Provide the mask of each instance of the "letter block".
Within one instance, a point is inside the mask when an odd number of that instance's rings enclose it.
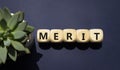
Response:
[[[76,30],[74,29],[64,29],[63,32],[64,37],[63,38],[65,42],[74,42],[76,39]]]
[[[77,42],[81,42],[84,43],[89,41],[90,40],[89,37],[89,30],[87,29],[78,29],[77,32],[77,40],[76,38]]]
[[[62,42],[63,38],[63,31],[60,29],[52,29],[50,33],[50,41],[53,42]]]
[[[103,39],[103,30],[101,29],[90,29],[90,41],[93,42],[101,42]]]
[[[50,38],[49,39],[50,35],[50,30],[48,29],[39,29],[37,32],[37,38],[38,42],[48,42]]]

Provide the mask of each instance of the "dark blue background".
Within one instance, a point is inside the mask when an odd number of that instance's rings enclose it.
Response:
[[[0,7],[7,7],[12,11],[10,12],[15,12],[20,10],[25,12],[25,18],[29,23],[29,24],[34,26],[35,27],[34,36],[36,39],[36,35],[37,29],[41,28],[45,28],[49,29],[58,28],[62,29],[67,28],[77,28],[75,29],[82,28],[87,28],[91,29],[92,28],[102,28],[104,31],[104,40],[101,48],[96,50],[91,48],[89,48],[85,50],[81,50],[77,48],[71,49],[72,50],[64,48],[58,50],[53,48],[47,49],[47,50],[39,48],[37,41],[36,42],[36,47],[35,45],[37,51],[36,54],[35,54],[23,61],[22,60],[20,61],[16,64],[10,67],[14,69],[16,67],[15,65],[19,66],[18,67],[18,68],[36,70],[120,70],[120,32],[119,34],[120,26],[120,1],[118,0],[0,0]]]

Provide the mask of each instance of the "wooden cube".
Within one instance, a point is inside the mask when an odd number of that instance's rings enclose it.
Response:
[[[62,42],[63,38],[63,31],[60,29],[52,29],[50,33],[50,41],[53,42]]]
[[[103,30],[101,29],[90,29],[90,41],[93,42],[101,42],[103,39]]]
[[[39,29],[37,32],[37,38],[38,42],[48,42],[50,38],[49,39],[50,35],[50,30],[48,29]]]
[[[63,39],[66,43],[67,42],[74,42],[76,39],[76,30],[74,29],[64,29],[63,32],[63,36],[64,34]]]
[[[78,29],[77,32],[77,40],[76,38],[77,42],[87,43],[85,42],[88,42],[90,40],[89,37],[89,30],[87,29]]]

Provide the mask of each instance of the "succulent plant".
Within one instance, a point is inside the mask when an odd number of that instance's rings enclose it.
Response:
[[[27,54],[30,53],[29,49],[25,47],[25,44],[30,33],[33,32],[34,29],[35,28],[29,25],[28,24],[24,19],[24,13],[21,11],[19,11],[13,14],[11,14],[8,8],[4,8],[0,9],[0,64],[3,63],[4,65],[7,59],[13,59],[11,60],[16,61],[17,57],[19,53],[24,52]]]

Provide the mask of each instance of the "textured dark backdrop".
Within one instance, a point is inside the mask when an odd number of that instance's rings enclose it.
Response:
[[[36,40],[36,34],[37,29],[41,28],[45,28],[49,29],[58,28],[64,29],[65,28],[77,28],[75,29],[82,28],[102,28],[104,31],[104,40],[101,48],[99,49],[93,49],[89,47],[89,48],[85,50],[79,49],[76,47],[72,49],[68,49],[64,47],[60,49],[53,48],[45,49],[39,47],[37,41],[36,41],[36,45],[33,47],[36,47],[37,53],[34,49],[34,55],[32,52],[32,55],[27,57],[18,59],[17,63],[8,64],[8,65],[1,67],[0,68],[6,69],[5,68],[11,69],[15,69],[16,66],[18,68],[16,69],[21,69],[26,70],[24,69],[39,70],[120,70],[120,35],[119,31],[120,27],[120,1],[118,0],[0,0],[0,7],[7,7],[13,12],[20,10],[25,12],[25,18],[29,23],[35,27],[34,36]],[[72,47],[74,46],[69,46]]]

